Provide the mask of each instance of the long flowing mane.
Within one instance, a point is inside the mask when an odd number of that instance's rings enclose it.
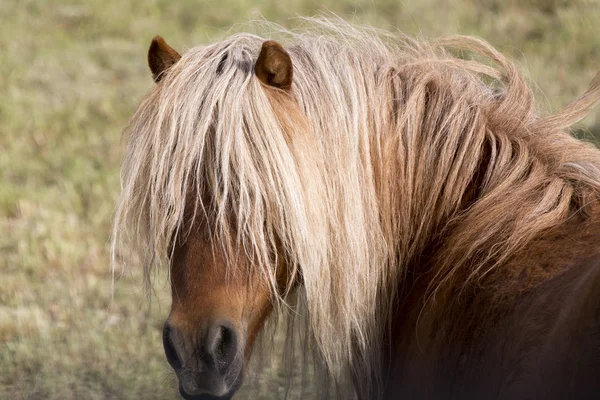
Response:
[[[298,32],[276,28],[295,66],[292,96],[267,93],[251,71],[264,38],[249,34],[237,34],[221,42],[190,49],[141,103],[127,128],[130,138],[122,170],[122,190],[114,226],[113,256],[132,251],[142,261],[149,282],[152,265],[166,265],[171,241],[185,238],[190,209],[211,221],[211,232],[234,265],[241,250],[271,283],[280,316],[285,314],[286,296],[297,287],[308,316],[308,334],[338,393],[353,392],[363,398],[375,398],[381,390],[386,334],[405,276],[430,246],[441,242],[432,290],[460,278],[463,285],[501,269],[503,263],[550,228],[558,225],[600,193],[600,151],[571,137],[566,129],[589,113],[600,97],[598,78],[581,98],[556,114],[543,117],[536,109],[533,92],[515,64],[482,40],[458,35],[431,42],[321,18],[306,20]],[[283,294],[276,286],[278,249],[284,249],[285,262],[294,273]],[[347,390],[344,381],[353,382]]]

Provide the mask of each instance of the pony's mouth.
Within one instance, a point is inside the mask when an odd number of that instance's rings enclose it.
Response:
[[[233,324],[227,321],[209,324],[204,334],[197,335],[200,339],[190,339],[168,321],[164,324],[163,335],[163,343],[167,360],[176,373],[179,383],[179,391],[182,397],[187,400],[224,400],[231,399],[243,381],[243,369],[244,361],[243,356],[239,350],[243,345],[240,339],[240,335]]]
[[[241,370],[238,374],[237,378],[227,385],[224,381],[214,386],[207,382],[209,387],[213,389],[200,389],[196,384],[181,378],[179,378],[179,392],[182,398],[186,400],[230,400],[236,393],[243,381]]]
[[[200,394],[188,394],[183,388],[181,384],[179,386],[179,392],[182,398],[186,400],[231,400],[237,389],[232,389],[226,394],[222,396],[214,396],[210,394],[206,393]]]

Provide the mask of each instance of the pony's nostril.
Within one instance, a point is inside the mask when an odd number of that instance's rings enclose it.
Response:
[[[220,338],[217,349],[219,357],[222,358],[226,358],[231,353],[233,342],[233,334],[232,330],[222,325],[220,328],[221,331]]]
[[[167,322],[165,322],[163,330],[163,344],[167,360],[171,366],[176,372],[182,367],[181,361],[176,350],[173,336],[174,334],[174,328]]]
[[[216,325],[211,330],[211,341],[210,352],[213,357],[216,367],[220,374],[224,374],[228,369],[231,363],[235,358],[237,351],[237,336],[235,331],[233,328],[226,325]]]

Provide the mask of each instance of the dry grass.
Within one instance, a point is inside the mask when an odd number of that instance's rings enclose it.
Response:
[[[148,305],[141,289],[140,270],[130,270],[116,281],[112,305],[108,246],[110,222],[118,189],[118,171],[122,148],[119,134],[140,95],[152,84],[144,58],[151,37],[160,32],[177,50],[224,36],[231,25],[256,17],[256,13],[285,24],[290,16],[327,9],[355,21],[432,36],[459,32],[481,36],[517,58],[540,88],[540,99],[546,108],[556,110],[581,93],[600,67],[600,36],[596,22],[600,16],[600,2],[593,0],[566,1],[562,0],[470,0],[370,1],[354,0],[317,2],[304,0],[252,2],[246,0],[210,2],[155,0],[140,3],[129,0],[54,1],[34,0],[3,0],[0,9],[0,186],[0,327],[0,398],[20,399],[33,398],[59,399],[80,398],[176,398],[175,383],[162,354],[160,326],[168,308],[168,293],[163,283],[156,286],[157,297]],[[583,123],[598,133],[600,113],[596,112]],[[263,398],[281,398],[272,383]],[[281,378],[274,371],[273,382]]]

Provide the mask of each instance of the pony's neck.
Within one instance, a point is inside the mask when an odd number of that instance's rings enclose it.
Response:
[[[380,126],[381,132],[375,132],[371,137],[371,148],[380,149],[373,158],[374,179],[379,204],[382,230],[389,248],[392,252],[393,263],[399,263],[401,270],[419,265],[424,258],[429,258],[448,234],[456,220],[464,217],[467,211],[482,194],[482,188],[486,183],[490,188],[489,175],[498,149],[490,145],[488,138],[489,128],[480,109],[471,105],[464,99],[452,104],[450,100],[454,98],[453,89],[434,79],[433,82],[412,82],[401,79],[397,84],[401,87],[393,87],[389,102],[393,107],[376,116],[388,121]],[[497,181],[493,185],[501,186],[503,182]]]
[[[597,227],[600,219],[589,216],[598,204],[600,181],[598,174],[598,150],[573,138],[561,129],[546,127],[543,132],[530,133],[535,129],[526,119],[505,124],[502,116],[492,113],[490,105],[473,105],[463,98],[453,105],[456,95],[437,81],[432,90],[427,85],[411,89],[425,91],[416,101],[409,95],[387,127],[391,133],[382,140],[379,134],[373,139],[374,147],[383,149],[374,164],[382,227],[386,240],[392,250],[392,263],[400,263],[399,272],[431,275],[428,291],[436,291],[440,286],[461,287],[489,282],[493,284],[511,274],[522,274],[527,265],[511,261],[527,252],[535,242],[544,243],[559,232],[579,226],[583,221]],[[524,282],[525,287],[534,285],[542,275],[531,274],[532,282]],[[562,146],[572,149],[572,157],[565,156]],[[510,264],[511,273],[505,272]],[[576,171],[586,171],[578,176]],[[559,269],[547,273],[559,273]]]

